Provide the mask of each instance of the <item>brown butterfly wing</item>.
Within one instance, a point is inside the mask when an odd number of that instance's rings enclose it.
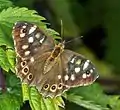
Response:
[[[38,76],[33,74],[35,73],[31,71],[35,70],[34,69],[34,62],[40,59],[39,63],[40,62],[44,62],[50,54],[55,45],[53,39],[50,37],[46,36],[42,30],[38,27],[35,25],[31,23],[25,22],[17,22],[13,28],[13,37],[14,41],[15,49],[17,55],[16,56],[16,72],[18,76],[19,77],[20,77],[23,82],[29,82],[28,78],[35,79],[35,77],[37,77]],[[42,65],[38,68],[42,68],[43,65]],[[39,74],[41,74],[41,70],[40,69]],[[36,82],[32,82],[33,84]],[[46,55],[43,54],[45,53]]]
[[[59,95],[65,91],[72,87],[81,86],[83,86],[91,84],[98,78],[98,74],[93,64],[88,60],[79,54],[69,50],[65,50],[60,56],[57,61],[56,63],[47,74],[43,75],[43,76],[40,82],[36,85],[39,91],[45,96],[47,96],[54,97]]]

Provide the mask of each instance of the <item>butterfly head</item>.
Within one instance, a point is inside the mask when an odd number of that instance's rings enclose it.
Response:
[[[65,47],[65,40],[61,42],[57,45],[62,49],[66,48]]]

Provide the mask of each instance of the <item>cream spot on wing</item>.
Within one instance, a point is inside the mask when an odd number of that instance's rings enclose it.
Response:
[[[15,66],[15,72],[18,73],[18,70]]]
[[[26,27],[26,25],[23,25],[25,26],[21,27],[25,29]]]
[[[30,60],[32,62],[34,62],[34,57],[31,57]]]
[[[24,50],[28,48],[30,46],[28,45],[23,45],[22,48]]]
[[[25,33],[21,33],[20,35],[21,39],[23,37],[25,37]]]
[[[75,81],[75,76],[76,75],[72,74],[70,79],[73,81],[74,79]]]
[[[14,39],[14,44],[16,47],[16,41]]]
[[[13,29],[15,29],[15,26],[13,26]]]
[[[80,71],[80,67],[76,67],[75,69],[75,73],[79,73]]]
[[[25,56],[28,56],[30,53],[30,51],[25,51],[24,55],[25,53]]]
[[[65,81],[67,81],[69,78],[69,76],[67,75],[64,76]]]
[[[93,73],[93,69],[90,69],[90,72]]]
[[[30,34],[34,32],[36,30],[37,26],[35,25],[32,27],[31,27],[28,34]]]
[[[58,75],[58,79],[61,79],[61,75]]]
[[[89,62],[91,61],[87,60],[84,64],[83,69],[84,70],[89,66]]]
[[[87,78],[87,76],[85,72],[82,76],[83,79]]]
[[[16,25],[18,23],[16,22],[13,24]]]
[[[39,50],[36,48],[33,50],[36,52]]]
[[[86,74],[88,78],[89,76],[90,78],[91,74]]]
[[[80,59],[76,61],[77,66],[78,65],[81,64],[81,60]]]
[[[40,38],[41,34],[40,33],[36,33],[35,37],[38,39]]]
[[[75,59],[75,58],[76,57],[72,58],[70,62],[73,63],[74,63]]]
[[[29,43],[33,43],[34,39],[33,37],[29,37],[28,40]]]
[[[45,38],[45,36],[43,36],[43,37],[39,42],[42,44]]]

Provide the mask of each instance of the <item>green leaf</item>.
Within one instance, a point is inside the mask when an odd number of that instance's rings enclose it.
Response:
[[[1,93],[0,96],[0,110],[19,110],[21,105],[22,105],[22,95],[20,86],[19,81],[16,77],[15,75],[8,73],[10,74],[6,74],[6,83],[7,91],[4,91],[4,93]]]
[[[103,94],[102,90],[99,85],[95,84],[90,85],[92,86],[84,87],[79,87],[72,89],[71,90],[67,92],[67,97],[66,99],[75,103],[88,109],[93,110],[108,110],[107,105],[109,102],[109,97],[107,95]]]
[[[8,27],[3,24],[2,25],[0,21],[0,46],[5,45],[9,48],[13,48],[13,43],[11,35],[12,29],[13,28]]]
[[[58,33],[55,31],[51,29],[47,29],[46,25],[47,23],[41,21],[41,20],[45,20],[45,18],[36,14],[38,13],[34,10],[29,10],[26,8],[17,8],[19,7],[13,8],[11,7],[7,9],[2,11],[0,14],[0,47],[1,45],[5,45],[9,48],[13,48],[13,41],[11,36],[13,24],[18,21],[26,21],[34,23],[40,26],[40,28],[42,28],[47,33],[51,36],[57,38],[58,38]]]
[[[23,98],[23,102],[27,100],[29,100],[29,88],[27,84],[22,83],[22,88]]]
[[[15,72],[14,68],[15,66],[15,54],[13,50],[9,49],[5,50],[1,47],[0,48],[0,65],[4,70],[8,72],[10,70],[13,72]]]
[[[57,97],[54,101],[55,101],[56,104],[57,102],[57,105],[63,108],[65,107],[65,104],[61,96]]]
[[[11,68],[9,69],[11,69],[13,73],[15,73],[15,69],[14,71],[15,65],[15,52],[13,50],[9,49],[6,51],[7,58],[11,66]]]
[[[109,99],[109,104],[108,104],[112,110],[119,110],[120,108],[120,96],[111,96],[110,101]]]
[[[7,9],[2,11],[0,14],[0,23],[7,25],[9,25],[11,22],[12,24],[18,21],[25,21],[36,22],[37,23],[42,21],[40,20],[45,20],[45,18],[36,14],[38,13],[34,10],[29,10],[26,8],[21,8],[17,7],[13,8],[11,7]]]
[[[60,98],[62,97],[52,98],[54,99],[49,98],[45,98],[39,93],[35,87],[31,87],[29,88],[27,84],[22,84],[23,94],[23,101],[29,100],[31,108],[33,109],[31,110],[59,110],[59,106],[64,107],[64,103],[62,99]]]
[[[11,1],[7,0],[0,0],[0,11],[3,9],[7,8],[13,5]]]
[[[5,45],[9,48],[13,48],[13,41],[11,36],[13,24],[18,21],[27,21],[39,23],[43,26],[44,25],[46,24],[44,22],[44,24],[40,21],[43,20],[45,20],[45,18],[37,15],[37,12],[33,10],[29,10],[26,8],[17,8],[19,7],[14,8],[10,7],[11,8],[5,9],[0,13],[0,46],[3,45]]]
[[[100,105],[95,104],[95,102],[83,99],[84,98],[78,95],[72,94],[70,94],[69,96],[68,94],[67,100],[68,100],[77,104],[90,110],[108,110],[108,109],[103,107]]]
[[[20,109],[20,103],[18,99],[18,96],[13,95],[13,94],[6,93],[1,95],[0,96],[0,110],[16,110]]]
[[[11,67],[11,66],[9,62],[5,51],[1,48],[0,49],[0,65],[4,70],[8,72]]]
[[[61,39],[60,35],[59,37],[60,34],[54,30],[49,28],[47,28],[45,32],[47,33],[45,34],[47,34],[55,39]]]
[[[32,108],[35,108],[32,110],[36,109],[34,110],[59,110],[59,108],[56,102],[57,99],[45,98],[40,94],[38,92],[33,86],[30,90],[30,100]]]

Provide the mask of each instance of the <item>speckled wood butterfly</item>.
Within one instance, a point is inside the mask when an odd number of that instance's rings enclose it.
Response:
[[[65,49],[64,48],[64,42],[59,43],[55,45],[54,39],[51,37],[46,35],[46,33],[42,31],[39,27],[34,24],[26,22],[17,22],[13,28],[13,35],[14,43],[16,54],[16,73],[23,83],[27,83],[31,86],[36,86],[39,92],[43,94],[43,96],[48,97],[48,96],[53,97],[60,95],[65,91],[72,87],[83,86],[91,84],[98,78],[98,74],[93,64],[89,60],[85,58],[81,55],[72,51]]]

